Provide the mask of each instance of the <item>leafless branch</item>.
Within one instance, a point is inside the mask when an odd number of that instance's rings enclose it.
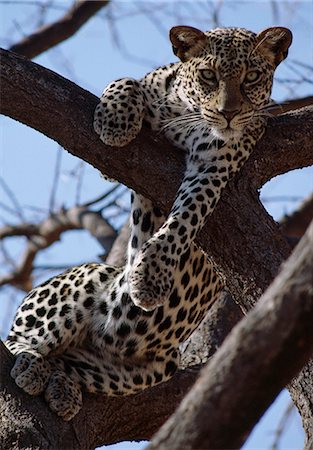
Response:
[[[116,22],[116,18],[114,14],[114,10],[109,8],[106,14],[106,23],[110,30],[111,38],[113,43],[119,51],[125,58],[130,60],[133,62],[137,63],[146,67],[152,67],[156,64],[152,59],[144,58],[137,55],[136,52],[133,53],[129,51],[128,47],[123,43]]]
[[[80,206],[88,207],[92,206],[98,203],[107,198],[112,194],[117,191],[120,187],[120,184],[115,184],[115,185],[103,194],[102,194],[96,198],[91,200],[87,202],[85,202]],[[118,197],[120,195],[119,193]]]
[[[294,411],[295,407],[293,403],[294,402],[289,402],[279,423],[276,430],[275,431],[275,436],[274,441],[271,447],[271,450],[278,450],[279,448],[280,441],[282,437],[284,432],[285,432],[287,423],[290,418],[291,413]]]
[[[24,220],[22,209],[14,193],[2,177],[0,177],[0,184],[2,188],[11,202],[13,206],[15,214],[21,219],[19,220]]]
[[[128,219],[120,230],[118,235],[114,242],[114,243],[106,260],[107,264],[121,267],[121,266],[125,265],[126,261],[126,253],[128,242],[130,235],[130,228],[129,221]]]
[[[302,237],[302,236],[309,225],[313,218],[313,193],[302,203],[298,209],[289,215],[284,216],[280,222],[282,232],[288,236],[297,237]]]
[[[80,200],[83,183],[84,174],[85,168],[85,163],[81,161],[78,167],[78,173],[76,190],[75,201],[76,204],[80,204],[81,202]]]
[[[49,214],[49,217],[39,224],[22,224],[15,226],[5,226],[0,229],[0,239],[11,236],[25,236],[29,238],[25,251],[18,265],[12,272],[0,277],[0,286],[10,284],[22,290],[29,291],[32,287],[32,275],[34,267],[34,261],[39,251],[45,249],[61,238],[61,234],[68,230],[79,229],[86,229],[96,238],[103,248],[109,251],[113,243],[116,236],[116,232],[113,228],[103,217],[101,213],[91,210],[87,207],[81,206],[76,206],[69,209],[63,209],[57,212]]]
[[[93,16],[98,11],[109,4],[109,0],[95,1],[81,0],[83,1],[74,2],[74,4],[65,14],[62,18],[51,24],[43,26],[29,36],[26,37],[18,43],[11,46],[10,50],[25,56],[29,58],[33,58],[41,53],[67,39],[77,32],[77,30]]]
[[[19,236],[31,237],[38,234],[39,232],[39,226],[35,224],[27,223],[20,223],[22,224],[14,225],[6,225],[0,228],[0,240],[1,240],[8,237]]]

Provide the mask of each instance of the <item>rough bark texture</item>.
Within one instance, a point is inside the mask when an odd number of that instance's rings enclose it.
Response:
[[[313,281],[312,277],[313,257],[313,220],[311,226],[275,280],[259,301],[257,305],[233,330],[202,372],[195,385],[182,402],[179,408],[153,439],[147,450],[173,450],[206,448],[215,449],[239,448],[244,442],[248,433],[289,379],[296,375],[303,365],[313,353]],[[228,430],[221,434],[221,429]]]
[[[313,450],[313,426],[312,422],[313,400],[312,375],[313,373],[313,360],[312,358],[305,367],[291,382],[288,387],[289,391],[294,402],[298,408],[301,412],[301,416],[304,430],[306,431],[305,438],[305,443],[304,450]]]
[[[52,72],[22,58],[1,50],[1,87],[2,91],[1,112],[34,128],[59,142],[64,148],[93,165],[105,173],[124,183],[150,198],[164,210],[168,210],[172,202],[184,169],[184,155],[159,136],[145,130],[127,147],[115,149],[106,147],[99,141],[92,128],[93,111],[98,99],[91,94]],[[313,116],[311,107],[279,117],[270,121],[267,133],[242,171],[230,184],[223,194],[222,199],[198,239],[199,244],[214,257],[227,281],[230,292],[242,309],[249,310],[276,275],[280,265],[290,252],[290,248],[276,225],[265,211],[258,199],[257,189],[268,180],[274,176],[292,169],[312,164]],[[61,424],[59,420],[49,415],[49,423],[55,423],[60,435],[69,427],[74,436],[84,431],[87,437],[80,436],[80,448],[127,439],[140,439],[149,437],[171,413],[190,384],[190,372],[178,373],[172,382],[150,390],[130,399],[117,400],[88,396],[83,410],[70,425]],[[304,422],[305,427],[313,427],[312,412],[303,398],[309,399],[313,390],[312,371],[309,380],[304,388],[300,381],[294,380],[294,398],[302,416],[307,418]],[[126,418],[124,428],[113,426],[115,422],[109,419],[121,415],[120,410]],[[44,418],[48,414],[44,405],[37,400],[22,397],[27,405],[37,401]],[[85,413],[92,410],[90,404],[94,408],[92,426]],[[149,405],[142,418],[142,404]],[[179,386],[180,396],[175,394]],[[224,433],[222,424],[219,432]]]

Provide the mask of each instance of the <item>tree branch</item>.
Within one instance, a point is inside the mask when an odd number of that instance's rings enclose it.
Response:
[[[297,237],[302,237],[310,223],[313,218],[313,193],[307,198],[306,198],[297,210],[292,213],[288,215],[284,216],[280,222],[280,226],[283,233],[288,236]]]
[[[109,5],[109,0],[93,1],[84,0],[82,1],[75,1],[74,4],[66,13],[62,18],[51,24],[45,25],[34,32],[30,35],[24,38],[19,42],[10,47],[10,51],[14,52],[27,57],[31,59],[72,36],[95,14],[103,7]]]
[[[123,226],[120,230],[119,233],[114,242],[106,260],[107,264],[116,266],[121,267],[126,264],[126,253],[129,239],[130,235],[130,229],[129,218]]]
[[[92,127],[94,109],[99,100],[95,96],[53,72],[6,50],[0,50],[1,62],[1,81],[2,85],[1,112],[37,130],[60,143],[64,148],[127,185],[140,191],[144,190],[144,181],[137,176],[143,160],[147,171],[147,179],[151,177],[152,187],[158,186],[160,194],[159,204],[168,208],[181,177],[184,165],[184,159],[181,152],[171,146],[168,142],[147,130],[142,130],[140,137],[124,148],[118,148],[119,157],[115,158],[115,153],[111,147],[107,147],[99,140]],[[253,160],[257,159],[257,164],[253,169],[253,186],[259,187],[271,178],[295,168],[306,166],[312,164],[312,158],[307,146],[312,138],[312,116],[309,108],[270,120],[266,136],[259,145]],[[123,158],[129,162],[129,170],[125,170],[118,162]],[[151,197],[151,190],[146,185],[144,194]],[[52,105],[47,109],[46,104]],[[169,182],[168,176],[173,181]]]
[[[298,109],[308,106],[309,106],[313,105],[313,96],[308,96],[306,97],[287,100],[280,104],[273,105],[273,106],[270,110],[271,114],[277,115],[281,114]]]
[[[20,261],[18,265],[13,272],[0,276],[0,286],[10,284],[24,291],[29,291],[32,287],[32,280],[33,264],[38,252],[50,246],[60,239],[61,234],[66,231],[77,229],[84,229],[89,231],[98,241],[102,247],[109,251],[117,234],[113,228],[102,216],[100,212],[90,210],[87,206],[75,206],[68,209],[63,209],[55,213],[51,213],[49,217],[39,224],[24,224],[13,226],[6,226],[0,229],[0,240],[6,237],[19,236],[23,235],[28,237],[27,245]]]

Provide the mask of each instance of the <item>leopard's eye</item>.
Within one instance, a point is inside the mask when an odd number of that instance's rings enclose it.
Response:
[[[203,69],[201,70],[200,71],[200,76],[203,81],[207,83],[212,84],[216,83],[217,80],[216,75],[214,71],[209,69]]]
[[[245,83],[253,83],[257,81],[260,78],[261,74],[260,72],[255,70],[250,70],[246,75],[245,79]]]

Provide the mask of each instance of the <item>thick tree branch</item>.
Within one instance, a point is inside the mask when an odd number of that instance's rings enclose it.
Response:
[[[144,183],[138,175],[142,161],[145,161],[146,177],[153,182],[152,187],[158,186],[160,195],[159,203],[168,207],[171,203],[174,192],[180,180],[184,164],[183,158],[180,152],[163,139],[147,130],[142,131],[139,138],[126,147],[115,150],[102,144],[92,129],[93,112],[98,99],[93,95],[55,73],[21,57],[0,49],[1,63],[1,112],[34,128],[60,143],[64,148],[133,188],[139,191],[144,189]],[[248,177],[253,181],[253,185],[259,187],[271,178],[295,168],[307,166],[313,162],[307,145],[312,139],[312,116],[309,109],[304,109],[299,112],[284,115],[270,120],[267,134],[254,153],[258,163],[253,169],[253,177]],[[118,163],[122,159],[128,161],[127,169]],[[146,194],[150,191],[149,186],[145,188]],[[114,157],[117,150],[119,157]],[[252,162],[246,166],[251,168]]]
[[[2,55],[2,68],[1,73],[2,93],[1,112],[34,128],[59,142],[63,147],[77,156],[89,162],[102,171],[123,182],[153,200],[155,204],[166,210],[170,207],[184,169],[184,155],[160,137],[144,129],[139,137],[127,147],[115,149],[106,147],[99,141],[92,128],[93,112],[98,99],[67,80],[37,65],[4,51]],[[290,249],[274,222],[267,214],[258,200],[257,189],[271,177],[295,168],[307,166],[313,162],[311,147],[313,135],[313,122],[312,107],[271,120],[267,133],[238,177],[233,180],[223,194],[222,199],[199,238],[200,245],[214,257],[227,279],[231,293],[244,310],[250,309],[263,291],[274,278],[282,261],[288,256]],[[140,419],[136,417],[131,422],[135,429]],[[313,417],[309,413],[307,425],[313,424]],[[136,438],[131,434],[119,438]],[[165,399],[171,406],[170,395]],[[297,402],[300,409],[303,403]],[[128,405],[128,399],[122,405]],[[302,389],[300,385],[294,389]],[[138,434],[137,439],[143,438]]]
[[[271,111],[271,114],[277,115],[285,113],[291,111],[302,108],[304,107],[313,105],[313,96],[306,96],[308,97],[299,98],[295,99],[287,100],[281,104],[277,104],[271,108],[270,113]]]
[[[29,58],[34,58],[45,51],[69,38],[73,35],[95,14],[103,7],[109,5],[109,0],[93,1],[84,0],[82,1],[75,1],[73,6],[69,9],[63,17],[55,22],[41,27],[30,35],[24,38],[19,42],[11,46],[9,50]]]

